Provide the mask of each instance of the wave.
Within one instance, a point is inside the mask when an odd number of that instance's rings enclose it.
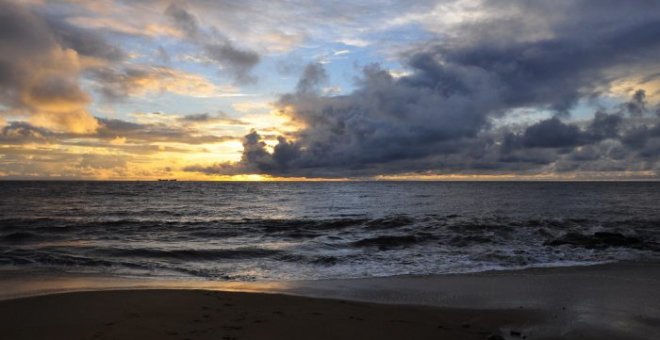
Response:
[[[318,239],[341,242],[347,240],[357,247],[368,247],[373,246],[386,248],[438,240],[440,244],[462,247],[485,243],[499,244],[522,239],[542,245],[551,246],[569,245],[596,248],[607,246],[654,249],[654,245],[660,235],[660,220],[634,219],[600,221],[596,219],[517,219],[495,216],[487,218],[467,218],[456,215],[437,216],[429,215],[418,217],[403,215],[395,215],[381,218],[301,219],[263,219],[179,221],[125,219],[113,220],[38,218],[30,219],[0,219],[0,243],[37,243],[55,239],[112,240],[178,242],[206,240],[219,242],[231,239],[249,238],[257,242],[265,240],[286,240],[303,243]]]
[[[590,235],[572,232],[564,235],[558,238],[544,242],[544,245],[557,246],[567,245],[586,248],[589,249],[604,249],[612,247],[621,247],[645,250],[660,251],[660,245],[658,242],[647,240],[646,241],[634,236],[626,236],[619,233],[611,232],[596,232]]]
[[[21,243],[30,241],[41,240],[42,238],[41,236],[31,232],[17,231],[19,232],[12,232],[1,236],[0,239],[9,243]]]
[[[0,218],[0,266],[30,267],[69,271],[91,271],[104,270],[121,273],[143,273],[147,275],[160,275],[164,273],[216,279],[352,277],[364,275],[382,275],[408,273],[427,274],[472,271],[482,268],[512,268],[573,262],[584,263],[618,260],[660,258],[660,220],[628,217],[619,219],[522,217],[502,216],[471,217],[467,214],[435,214],[417,215],[393,214],[375,218],[360,216],[324,219],[187,219],[174,220],[123,218],[118,219],[86,218]]]
[[[414,224],[415,220],[409,216],[403,215],[397,215],[389,217],[376,219],[371,220],[365,223],[365,226],[370,229],[375,229],[379,230],[384,229],[390,229],[397,228]]]
[[[245,248],[229,249],[174,249],[170,250],[162,249],[137,248],[133,249],[129,248],[98,249],[94,249],[93,253],[97,255],[115,257],[130,257],[160,259],[171,259],[193,261],[207,261],[227,259],[253,259],[273,256],[282,253],[278,250],[246,247]]]
[[[353,243],[356,247],[377,247],[381,250],[387,250],[395,248],[404,247],[410,246],[419,242],[418,238],[414,236],[378,236],[380,237],[369,238],[360,240]]]

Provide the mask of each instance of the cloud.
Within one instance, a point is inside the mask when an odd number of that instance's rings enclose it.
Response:
[[[31,143],[39,141],[42,142],[47,142],[53,134],[52,132],[46,129],[36,127],[24,122],[12,122],[0,128],[0,141],[3,145],[18,144]]]
[[[237,111],[241,113],[245,113],[260,112],[269,111],[273,109],[272,103],[265,101],[250,101],[246,102],[236,102],[232,104],[232,108]]]
[[[179,122],[190,124],[210,124],[212,123],[229,125],[234,126],[244,126],[249,124],[241,120],[229,117],[228,115],[222,112],[215,114],[204,113],[198,114],[193,114],[184,116],[177,118]]]
[[[237,83],[252,83],[256,81],[256,77],[250,74],[251,70],[256,66],[260,59],[259,55],[252,51],[239,49],[234,46],[228,40],[223,43],[217,44],[209,44],[204,46],[207,56],[221,64],[224,71],[231,73]]]
[[[243,153],[240,161],[235,163],[220,163],[209,167],[199,166],[190,166],[185,168],[184,171],[196,172],[200,172],[208,174],[238,175],[243,174],[262,173],[271,169],[275,168],[275,160],[272,154],[266,150],[266,143],[262,140],[260,135],[256,131],[252,131],[242,139]]]
[[[127,138],[126,137],[122,137],[118,136],[108,142],[113,145],[122,145],[126,144],[127,140]]]
[[[136,65],[131,65],[121,68],[114,68],[110,67],[98,68],[90,71],[91,77],[96,81],[98,89],[105,99],[112,102],[121,101],[131,96],[142,96],[146,94],[167,92],[196,97],[204,97],[219,96],[236,93],[236,89],[229,86],[219,87],[200,75],[192,74],[164,66]]]
[[[99,169],[103,169],[124,168],[128,163],[125,157],[113,155],[86,154],[85,154],[83,154],[79,163],[80,168]]]
[[[217,136],[212,134],[206,133],[202,130],[174,124],[167,124],[163,122],[141,123],[129,122],[124,120],[99,118],[100,126],[97,133],[89,137],[101,138],[108,140],[115,140],[118,135],[132,143],[141,144],[162,142],[167,143],[178,143],[192,145],[219,143],[236,139],[235,137],[227,136]],[[176,119],[172,122],[175,123]]]
[[[186,10],[173,3],[165,10],[165,14],[174,20],[179,29],[183,31],[188,37],[195,39],[199,38],[202,34],[198,24],[197,18],[191,14]]]
[[[158,151],[158,147],[151,147],[158,143],[174,143],[191,146],[205,144],[221,143],[241,139],[225,135],[219,136],[205,131],[202,126],[195,125],[198,121],[193,124],[188,120],[174,117],[171,121],[163,122],[138,123],[115,119],[97,118],[99,126],[95,132],[86,134],[57,131],[31,124],[27,122],[14,121],[0,127],[0,145],[42,144],[86,146],[93,146],[103,148],[123,148],[135,152],[142,153],[141,149],[148,151]],[[242,122],[220,116],[210,116],[209,120],[221,124],[235,125]]]
[[[172,19],[178,28],[183,31],[186,37],[196,44],[202,47],[206,56],[210,59],[218,63],[222,66],[223,71],[228,72],[234,79],[237,83],[251,83],[257,80],[250,72],[259,63],[260,57],[256,52],[245,49],[237,48],[227,37],[216,31],[206,32],[201,29],[196,17],[183,8],[172,3],[166,10],[165,14]]]
[[[519,25],[510,26],[509,17],[462,21],[455,26],[464,28],[410,49],[402,56],[409,73],[396,78],[377,65],[366,66],[358,77],[353,93],[336,96],[323,95],[319,90],[326,77],[321,65],[310,65],[304,71],[294,92],[282,96],[277,105],[281,113],[303,127],[299,131],[279,138],[275,146],[269,147],[256,130],[245,136],[243,158],[239,162],[191,167],[187,170],[218,174],[248,173],[300,177],[344,177],[407,173],[464,173],[487,174],[507,173],[532,174],[577,171],[649,172],[658,177],[658,117],[650,114],[656,108],[649,108],[645,91],[637,91],[621,110],[598,110],[587,120],[571,119],[570,114],[577,102],[596,99],[617,81],[631,77],[630,70],[657,70],[660,53],[660,41],[654,33],[660,28],[660,15],[656,3],[645,1],[595,3],[588,1],[560,2],[557,14],[547,18],[542,15],[551,5],[508,0],[504,5]],[[521,108],[554,111],[555,117],[523,126],[494,127],[493,121]],[[510,39],[516,29],[522,30],[520,38]]]
[[[328,76],[325,70],[322,65],[318,64],[309,64],[305,68],[301,77],[297,85],[297,92],[300,94],[311,94],[318,93],[321,85],[322,85],[328,81]]]
[[[86,92],[81,89],[79,82],[79,75],[86,65],[86,58],[75,50],[61,43],[61,37],[53,34],[53,28],[48,21],[18,4],[0,1],[0,103],[14,109],[14,113],[28,114],[33,123],[47,128],[78,133],[87,133],[98,129],[98,122],[87,112],[86,107],[91,100]],[[90,39],[84,38],[75,40],[75,32],[71,32],[66,41],[71,43],[85,41],[89,44]]]
[[[646,106],[646,92],[642,89],[635,91],[630,101],[625,104],[626,111],[632,115],[641,115],[647,111]]]
[[[573,147],[585,143],[583,133],[579,127],[561,122],[557,117],[545,120],[528,127],[520,137],[521,147],[530,148],[558,148]]]
[[[597,2],[584,0],[537,2],[522,0],[485,1],[459,0],[399,2],[303,1],[279,2],[256,0],[233,2],[194,0],[173,3],[168,0],[15,2],[0,1],[0,107],[3,115],[0,138],[5,145],[37,144],[41,147],[101,148],[129,153],[157,152],[159,147],[200,148],[235,139],[224,132],[244,133],[246,122],[261,128],[244,136],[242,158],[235,163],[201,164],[188,170],[214,174],[265,174],[282,176],[333,177],[457,173],[480,174],[563,174],[605,172],[658,174],[660,147],[658,74],[660,3],[642,0]],[[196,72],[213,65],[239,85],[253,82],[261,60],[300,46],[295,55],[318,56],[318,50],[330,51],[327,58],[347,57],[342,43],[369,48],[350,48],[350,58],[368,58],[386,52],[384,66],[368,65],[352,75],[338,63],[326,69],[316,62],[307,66],[294,55],[276,55],[294,65],[286,68],[287,75],[302,72],[298,85],[269,104],[234,104],[237,110],[260,111],[260,115],[245,116],[240,120],[218,113],[202,113],[185,116],[145,114],[130,121],[94,117],[87,109],[94,98],[90,91],[112,101],[164,92],[197,97],[240,95],[233,87],[217,86],[203,76],[172,68],[182,62]],[[338,75],[355,78],[355,84],[339,90],[328,82]],[[276,118],[290,123],[277,134],[265,128]],[[512,112],[531,112],[535,115],[512,120]],[[266,115],[270,108],[276,109],[280,115]],[[131,54],[113,44],[124,44]],[[155,60],[168,66],[146,64]],[[187,64],[193,59],[206,65]],[[46,150],[38,156],[48,159]]]
[[[205,129],[204,125],[180,121],[176,118],[184,116],[157,114],[175,118],[169,121],[135,122],[113,119],[98,118],[99,126],[96,132],[86,134],[56,131],[36,126],[26,122],[11,121],[0,128],[0,141],[1,149],[0,166],[3,170],[3,175],[12,178],[67,178],[132,179],[164,177],[163,168],[169,168],[170,176],[179,176],[181,167],[187,164],[188,156],[195,160],[212,152],[226,151],[229,157],[236,153],[234,143],[240,139],[229,135],[214,133]],[[221,119],[222,114],[210,115],[209,119]]]
[[[58,18],[44,18],[48,21],[52,34],[62,47],[74,50],[79,54],[85,56],[112,62],[117,62],[125,60],[128,56],[122,49],[107,42],[101,34],[95,31],[78,27],[73,25],[67,21],[62,20]]]
[[[284,95],[278,104],[282,113],[306,127],[295,135],[295,143],[281,137],[272,154],[264,148],[260,148],[259,134],[253,135],[245,143],[244,159],[239,167],[261,173],[268,173],[276,175],[335,177],[371,174],[389,170],[381,165],[392,163],[397,170],[401,165],[397,161],[419,159],[433,154],[458,152],[461,139],[474,137],[487,123],[487,114],[491,108],[497,108],[498,96],[487,93],[489,80],[477,73],[463,85],[465,93],[456,92],[450,95],[443,91],[434,92],[414,78],[403,78],[395,79],[386,71],[372,65],[365,68],[363,76],[359,82],[360,88],[354,93],[346,96],[328,97],[320,95],[318,91],[325,78],[323,69],[318,65],[310,65],[304,72],[299,82],[295,93]],[[215,169],[227,171],[226,165]],[[482,94],[474,97],[469,94]]]
[[[115,15],[110,17],[96,16],[106,11],[96,12],[94,16],[89,17],[83,16],[75,16],[67,18],[66,22],[76,26],[91,30],[110,32],[121,35],[137,36],[148,38],[160,38],[164,37],[177,38],[181,38],[182,35],[180,31],[164,23],[159,23],[154,20],[135,20],[138,18],[132,18],[136,12],[145,16],[145,7],[138,9],[129,9],[120,14],[115,13]]]

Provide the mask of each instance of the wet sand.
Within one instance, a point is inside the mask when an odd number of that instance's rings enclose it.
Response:
[[[274,294],[217,292],[190,290],[134,290],[67,293],[0,302],[0,316],[3,320],[0,332],[5,339],[432,339],[485,339],[507,327],[517,328],[535,322],[536,314],[520,310],[490,311],[390,305],[297,297]]]
[[[660,264],[628,264],[575,267],[420,277],[411,276],[349,280],[308,281],[281,283],[228,284],[208,282],[177,282],[131,285],[131,281],[107,281],[78,278],[60,290],[101,289],[89,291],[78,291],[0,300],[0,339],[378,339],[502,339],[595,339],[660,339]],[[68,278],[14,278],[0,280],[0,288],[14,287],[14,291],[38,294],[55,291]],[[213,289],[247,290],[252,292],[228,292]],[[36,290],[51,285],[51,291]]]

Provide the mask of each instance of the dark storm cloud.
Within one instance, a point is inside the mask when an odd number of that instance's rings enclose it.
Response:
[[[557,117],[544,120],[527,127],[522,133],[518,134],[509,132],[504,136],[502,152],[508,153],[514,150],[540,148],[545,148],[556,149],[560,152],[569,152],[574,148],[580,146],[597,143],[606,139],[619,139],[621,126],[623,122],[623,117],[618,113],[608,113],[597,111],[594,115],[593,119],[585,126],[581,127],[575,124],[566,123],[562,121]]]
[[[644,90],[637,90],[634,94],[632,100],[625,104],[625,107],[629,114],[634,115],[640,115],[646,112],[646,94]]]
[[[623,116],[617,113],[611,114],[604,112],[596,112],[593,119],[590,124],[588,129],[589,133],[589,138],[595,141],[611,138],[615,139],[620,137],[619,135],[619,131],[624,120]]]
[[[628,27],[621,28],[613,33],[594,36],[591,42],[573,37],[559,37],[551,40],[517,44],[506,47],[482,45],[456,49],[441,46],[430,52],[421,52],[427,59],[438,58],[444,63],[456,67],[469,67],[484,70],[496,79],[498,86],[498,91],[506,105],[510,107],[538,105],[551,107],[559,111],[569,110],[579,99],[596,93],[602,85],[607,85],[608,81],[605,71],[613,67],[628,64],[653,66],[659,53],[660,42],[655,33],[660,31],[660,21],[656,20],[637,24],[633,23]],[[461,91],[461,79],[457,79],[453,82],[443,82],[454,91]],[[438,81],[438,77],[429,76],[429,72],[424,72],[422,80]],[[420,58],[420,53],[412,57],[413,63]],[[428,67],[435,67],[436,63],[430,62]]]
[[[527,148],[539,147],[544,148],[555,148],[572,147],[584,143],[581,130],[576,126],[563,123],[557,118],[553,118],[538,123],[527,128],[521,139],[523,146]]]
[[[265,142],[263,142],[260,135],[256,131],[251,131],[248,135],[244,136],[242,142],[244,148],[241,160],[239,165],[225,164],[217,164],[210,168],[199,166],[191,166],[184,169],[187,171],[202,172],[210,174],[218,173],[230,175],[234,175],[246,173],[261,173],[275,168],[275,164],[274,156],[267,151]]]
[[[655,125],[640,125],[633,128],[623,135],[621,140],[623,144],[631,148],[636,149],[643,149],[651,143],[655,143],[654,139],[660,139],[660,123],[656,123]]]
[[[260,56],[255,52],[250,50],[238,48],[226,37],[219,32],[212,30],[209,32],[203,31],[200,27],[197,18],[186,10],[172,3],[166,10],[165,13],[187,37],[192,42],[202,47],[206,56],[210,59],[220,64],[225,72],[228,72],[234,79],[237,83],[250,83],[257,80],[251,73],[252,69],[260,62]]]
[[[328,76],[324,68],[319,64],[308,64],[305,68],[298,82],[296,90],[299,94],[308,93],[316,93],[320,90],[320,86],[328,81]]]
[[[295,92],[281,96],[279,106],[284,113],[305,127],[287,138],[281,136],[274,148],[267,147],[260,135],[254,131],[245,137],[243,158],[236,164],[223,163],[208,167],[198,166],[187,170],[221,174],[254,173],[287,176],[336,177],[425,172],[503,173],[507,172],[526,173],[580,170],[597,171],[650,170],[658,174],[657,160],[658,156],[657,117],[650,117],[646,93],[640,90],[617,112],[598,111],[587,121],[569,121],[568,113],[578,100],[596,97],[618,80],[631,75],[630,70],[657,70],[660,53],[660,5],[656,1],[578,1],[553,3],[520,1],[488,2],[484,6],[507,6],[520,12],[520,18],[498,18],[465,24],[456,34],[410,51],[403,56],[411,74],[397,79],[376,65],[365,66],[353,93],[342,96],[322,96],[317,89],[327,79],[321,65],[310,65],[304,70]],[[517,108],[553,109],[557,117],[534,123],[522,130],[509,126],[493,128],[492,121]],[[531,32],[542,26],[546,32]],[[521,31],[531,26],[530,32]]]

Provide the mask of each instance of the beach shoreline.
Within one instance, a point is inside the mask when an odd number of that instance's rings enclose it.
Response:
[[[0,317],[6,321],[0,334],[12,334],[15,339],[35,338],[35,331],[47,331],[51,334],[63,334],[63,338],[90,338],[90,334],[102,338],[168,338],[167,334],[141,332],[139,324],[157,323],[155,311],[163,312],[161,323],[181,330],[169,330],[182,338],[198,339],[215,338],[259,339],[269,334],[274,338],[321,338],[331,334],[337,337],[394,338],[406,335],[410,338],[446,338],[485,339],[489,336],[499,335],[506,339],[527,338],[547,339],[556,338],[595,338],[645,339],[651,334],[660,334],[660,263],[614,263],[605,265],[529,269],[514,271],[494,271],[481,273],[333,280],[279,282],[145,281],[111,278],[60,277],[47,279],[37,276],[27,279],[18,275],[0,280],[4,298],[0,303]],[[216,307],[219,318],[206,320],[192,317],[206,305],[209,295],[215,300],[232,299],[239,312]],[[82,309],[86,311],[83,315],[100,325],[112,322],[114,327],[106,326],[84,331],[65,326],[77,324],[75,313],[66,313],[54,319],[50,318],[57,311],[74,311]],[[279,315],[273,309],[267,317],[259,305],[274,306],[289,317],[267,326],[253,321],[271,319]],[[136,319],[120,327],[117,321],[100,321],[112,319],[127,319],[127,313],[139,314],[144,320]],[[316,334],[312,332],[319,327],[341,333]],[[129,311],[120,307],[129,305],[136,310]],[[161,304],[174,299],[179,303]],[[13,297],[6,295],[15,287]],[[390,324],[388,320],[407,321]],[[108,303],[120,306],[111,309]]]
[[[525,329],[541,320],[541,312],[526,310],[483,310],[369,303],[274,294],[175,289],[146,289],[142,290],[112,290],[64,293],[9,300],[0,302],[0,316],[4,321],[0,333],[10,339],[395,339],[427,339],[431,338],[464,339],[484,339],[501,334],[525,334]]]

